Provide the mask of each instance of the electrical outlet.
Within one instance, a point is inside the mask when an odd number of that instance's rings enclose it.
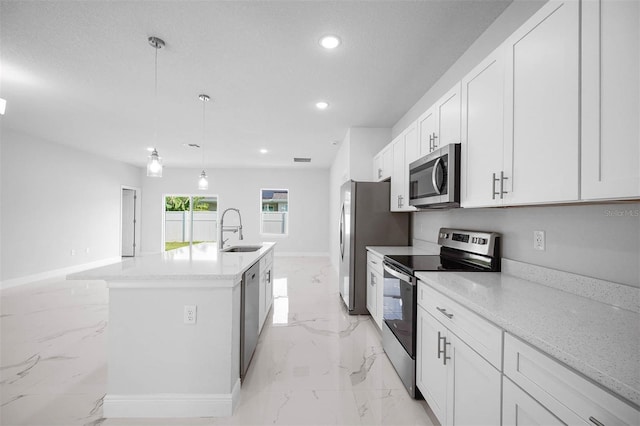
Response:
[[[196,323],[197,315],[197,306],[195,305],[185,305],[184,308],[184,323],[187,324],[194,324]]]
[[[545,232],[543,231],[534,231],[534,249],[537,250],[544,251],[545,249]]]

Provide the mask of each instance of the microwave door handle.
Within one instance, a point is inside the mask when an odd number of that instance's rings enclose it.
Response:
[[[437,182],[436,177],[438,169],[441,165],[442,161],[442,157],[439,157],[434,165],[432,173],[432,181],[433,187],[437,194],[439,195],[441,194],[441,190],[438,185]]]
[[[414,285],[412,277],[408,275],[402,273],[396,270],[391,268],[387,265],[383,264],[384,271],[391,275],[392,276],[408,283],[412,285]]]

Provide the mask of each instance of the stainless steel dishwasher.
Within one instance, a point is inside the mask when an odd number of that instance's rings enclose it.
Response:
[[[259,262],[257,262],[244,273],[241,288],[241,314],[240,349],[240,377],[242,381],[245,376],[252,358],[258,340],[259,318]]]

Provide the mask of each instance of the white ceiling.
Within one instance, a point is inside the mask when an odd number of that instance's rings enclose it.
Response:
[[[341,141],[349,127],[392,127],[508,5],[511,0],[433,0],[425,1],[2,1],[0,8],[1,97],[7,100],[7,113],[0,118],[2,126],[143,167],[149,146],[156,146],[167,167],[200,167],[201,151],[183,147],[186,142],[203,145],[207,167],[293,167],[292,157],[311,157],[313,162],[296,167],[329,167],[338,147],[330,142]],[[163,38],[167,47],[158,51],[158,99],[154,97],[154,49],[146,42],[149,35]],[[318,46],[319,37],[330,33],[340,36],[344,44],[330,52]],[[206,137],[203,143],[202,102],[196,96],[206,92],[213,100],[206,105]],[[326,111],[318,111],[314,105],[320,99],[331,103]],[[260,155],[260,147],[270,151]]]

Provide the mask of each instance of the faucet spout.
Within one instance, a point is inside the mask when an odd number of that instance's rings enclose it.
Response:
[[[220,229],[219,248],[221,251],[224,247],[224,243],[228,240],[223,239],[224,232],[228,232],[239,233],[239,240],[243,240],[242,224],[242,220],[240,211],[236,208],[227,208],[222,214],[220,221]],[[224,226],[224,218],[226,213],[231,210],[237,213],[239,220],[239,226]]]

